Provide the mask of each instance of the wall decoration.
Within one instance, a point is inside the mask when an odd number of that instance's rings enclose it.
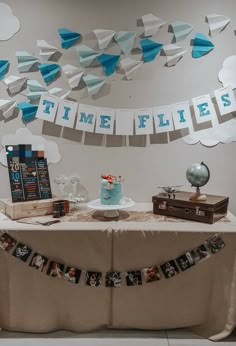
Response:
[[[153,111],[150,107],[149,109],[143,109],[135,110],[134,114],[135,124],[135,134],[138,135],[149,134],[153,134]]]
[[[233,89],[235,89],[236,87],[236,55],[234,55],[229,57],[224,60],[222,69],[219,72],[218,76],[219,80],[222,84],[225,87],[229,86]]]
[[[112,135],[114,132],[115,113],[115,110],[107,108],[103,108],[105,109],[100,109],[100,112],[96,114],[96,124],[95,129],[96,133]]]
[[[9,61],[7,60],[0,60],[0,80],[2,80],[5,76],[8,70],[9,66]]]
[[[134,59],[132,59],[128,57],[125,58],[124,58],[120,61],[120,65],[121,69],[123,69],[125,73],[127,80],[130,80],[134,78],[138,69],[142,66],[143,62],[144,61],[138,61]]]
[[[27,79],[26,77],[20,77],[12,75],[8,77],[6,77],[3,81],[3,83],[6,84],[11,95],[12,94],[19,93],[23,87]]]
[[[84,75],[83,79],[86,85],[88,90],[88,94],[91,96],[96,95],[100,90],[101,89],[105,82],[105,80],[101,78],[91,74],[89,74],[85,76]]]
[[[149,62],[155,59],[158,54],[163,46],[163,44],[155,42],[149,39],[144,39],[140,41],[140,43],[143,53],[143,61],[145,62]]]
[[[39,52],[40,57],[47,61],[48,60],[50,60],[54,54],[58,51],[58,48],[54,46],[51,45],[44,40],[37,40],[37,47],[38,47],[40,51]]]
[[[64,28],[60,28],[59,30],[58,28],[58,32],[61,38],[61,47],[65,49],[67,49],[74,45],[79,39],[80,39],[81,35],[80,33],[74,32],[68,29]]]
[[[33,66],[37,63],[38,59],[35,57],[29,54],[28,52],[24,51],[17,51],[16,54],[17,59],[18,63],[18,71],[21,72],[29,72]]]
[[[189,24],[181,21],[175,21],[170,24],[170,27],[174,35],[173,40],[174,43],[183,40],[193,31],[193,27]]]
[[[192,99],[193,103],[194,110],[197,123],[202,123],[211,120],[216,117],[216,114],[214,106],[211,99],[210,94],[209,94],[201,96],[197,97],[196,97]]]
[[[73,128],[77,111],[78,106],[77,102],[67,101],[69,100],[61,100],[59,104],[56,121],[56,124],[68,127]]]
[[[224,87],[220,89],[214,91],[218,107],[219,107],[220,113],[222,115],[229,114],[227,113],[236,111],[236,103],[235,99],[234,94],[231,87],[227,86],[229,87]]]
[[[171,110],[173,119],[174,127],[177,131],[178,130],[186,128],[190,128],[192,125],[191,114],[190,110],[190,106],[189,101],[185,101],[187,102],[183,102],[173,105]]]
[[[56,87],[55,87],[51,89],[47,92],[51,95],[59,97],[61,99],[63,99],[69,96],[71,92],[71,90],[67,91],[64,90],[64,89]]]
[[[116,110],[116,134],[119,135],[133,135],[134,119],[135,110],[129,109],[120,109]]]
[[[3,148],[0,154],[0,162],[2,165],[7,167],[7,160],[6,155],[5,146],[10,145],[16,145],[23,144],[27,143],[32,145],[32,150],[38,150],[43,147],[48,164],[53,163],[58,163],[61,158],[58,146],[55,142],[47,140],[43,136],[34,135],[26,128],[19,128],[15,133],[11,134],[7,134],[3,136],[1,140],[1,144]]]
[[[120,55],[105,54],[105,53],[98,56],[97,59],[102,66],[103,68],[103,70],[106,76],[108,76],[114,73],[117,65],[119,61],[120,57]]]
[[[171,108],[170,106],[165,106],[163,107],[156,107],[153,109],[153,113],[155,130],[156,133],[164,133],[169,131],[173,131],[174,129],[172,117]],[[175,110],[176,112],[176,107]]]
[[[44,79],[45,83],[49,83],[56,79],[60,71],[60,66],[57,64],[45,64],[47,63],[38,65],[38,69],[39,69],[43,78]]]
[[[100,50],[104,49],[108,47],[111,41],[115,34],[115,31],[111,30],[100,29],[97,29],[93,30],[93,32],[95,35],[97,39],[99,47]]]
[[[76,129],[83,131],[90,132],[94,132],[95,126],[96,114],[97,108],[95,107],[79,104],[78,116],[77,117]]]
[[[223,15],[213,14],[211,14],[206,16],[206,21],[208,22],[210,35],[212,37],[218,34],[226,28],[230,21],[230,18],[227,17]]]
[[[165,45],[162,49],[164,52],[167,58],[167,60],[165,66],[172,67],[170,66],[175,66],[180,60],[187,51],[188,50],[183,49],[183,48],[173,44],[168,44],[170,45]]]
[[[16,103],[14,100],[8,100],[0,99],[0,109],[2,116],[6,119],[10,118],[13,115]]]
[[[77,67],[74,66],[69,64],[65,64],[67,65],[62,66],[62,69],[64,73],[68,80],[69,85],[71,89],[76,88],[77,88],[84,73],[84,71],[83,71]]]
[[[83,67],[88,67],[95,59],[98,55],[98,52],[92,49],[85,45],[80,45],[76,47],[76,51],[78,52],[79,56],[80,65]]]
[[[27,82],[27,86],[29,89],[29,93],[28,91],[27,97],[30,101],[34,101],[40,98],[42,94],[47,93],[47,88],[46,88],[40,84],[37,80],[28,80]]]
[[[38,106],[36,105],[31,104],[27,102],[20,102],[22,103],[18,103],[17,107],[18,105],[19,110],[21,110],[22,114],[22,119],[23,123],[27,123],[33,121],[35,119],[38,108]]]
[[[214,49],[214,45],[205,35],[200,33],[196,33],[193,42],[192,57],[195,58],[199,58],[207,54],[212,50]]]
[[[115,34],[114,37],[115,40],[120,47],[124,54],[126,55],[130,54],[131,51],[133,47],[135,38],[136,36],[136,32],[124,31],[120,31]]]
[[[152,14],[152,13],[141,16],[144,27],[144,35],[145,37],[155,35],[158,31],[166,22]]]
[[[0,2],[0,41],[3,40],[8,40],[15,34],[20,30],[20,23],[19,19],[15,16],[14,16],[10,7],[6,4],[2,2]]]
[[[51,122],[54,122],[56,115],[57,110],[59,102],[59,100],[57,97],[50,95],[43,95],[40,100],[40,101],[37,113],[37,118]]]

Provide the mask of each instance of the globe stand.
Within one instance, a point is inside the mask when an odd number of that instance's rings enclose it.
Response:
[[[207,200],[207,196],[203,194],[201,194],[199,186],[198,188],[197,186],[196,191],[193,195],[190,196],[190,200],[195,201],[205,201]]]

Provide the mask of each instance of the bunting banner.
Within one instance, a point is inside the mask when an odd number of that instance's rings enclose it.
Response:
[[[86,285],[93,287],[98,287],[102,286],[119,288],[125,285],[130,286],[134,286],[156,282],[165,279],[171,278],[205,261],[225,247],[225,243],[218,233],[208,239],[203,243],[183,253],[178,256],[160,264],[152,264],[140,269],[128,269],[123,272],[119,272],[115,271],[109,272],[94,271],[87,269],[78,268],[75,266],[68,266],[67,264],[58,262],[53,259],[50,259],[43,254],[33,250],[32,248],[18,241],[6,232],[1,234],[0,239],[0,249],[12,255],[18,260],[27,264],[31,267],[53,278],[63,279],[74,284],[80,284],[82,275]]]
[[[83,131],[93,132],[110,135],[146,135],[162,133],[188,128],[192,133],[193,129],[193,123],[200,124],[207,122],[212,122],[212,127],[219,126],[218,115],[222,116],[236,111],[236,103],[234,93],[231,87],[227,86],[214,91],[214,95],[216,99],[217,111],[210,94],[200,96],[193,98],[190,105],[190,101],[185,101],[170,105],[165,106],[140,109],[117,109],[96,107],[65,100],[61,99],[56,96],[44,93],[41,96],[39,106],[36,114],[36,118],[52,122],[65,127],[74,128]],[[194,113],[191,113],[190,106],[193,106]]]

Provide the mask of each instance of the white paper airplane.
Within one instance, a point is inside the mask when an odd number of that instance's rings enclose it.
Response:
[[[167,58],[166,65],[166,66],[170,67],[176,65],[178,62],[183,56],[183,55],[188,51],[183,49],[183,48],[173,44],[168,44],[170,45],[165,45],[163,48],[163,50]]]
[[[226,28],[230,21],[230,18],[227,17],[223,15],[213,14],[211,14],[206,16],[206,20],[208,23],[210,32],[210,36],[214,36],[218,34]]]
[[[144,61],[139,61],[126,57],[128,58],[125,58],[120,61],[120,65],[123,70],[124,70],[126,77],[128,80],[133,79],[138,69],[142,66],[143,62]]]
[[[18,93],[22,88],[27,79],[26,77],[20,77],[12,75],[3,80],[4,84],[6,84],[11,94]]]
[[[0,110],[4,118],[6,119],[10,118],[13,114],[15,108],[16,102],[17,101],[11,100],[0,99]]]
[[[69,85],[71,89],[78,87],[79,83],[84,72],[79,69],[79,68],[69,64],[65,64],[67,65],[62,66],[62,69],[68,80]]]
[[[99,49],[103,49],[107,48],[115,34],[115,31],[111,30],[99,29],[95,29],[97,30],[93,30],[94,33],[98,41]]]
[[[55,54],[58,50],[58,48],[49,44],[44,40],[37,40],[37,46],[40,50],[39,55],[45,60],[49,60],[53,54]]]
[[[166,22],[154,15],[150,13],[151,14],[147,14],[143,16],[142,15],[142,19],[144,26],[144,31],[145,29],[144,36],[150,36],[155,35],[162,25],[163,26]]]
[[[51,89],[47,92],[50,94],[58,97],[61,99],[63,99],[67,97],[71,92],[71,90],[67,91],[64,90],[60,88],[56,87]]]

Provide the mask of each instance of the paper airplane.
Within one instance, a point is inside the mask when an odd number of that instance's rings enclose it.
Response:
[[[65,64],[67,65],[62,66],[62,69],[68,80],[69,85],[71,89],[78,87],[79,83],[84,72],[79,69],[79,68],[69,64]]]
[[[166,66],[170,67],[176,65],[178,62],[183,56],[183,55],[188,51],[183,49],[183,48],[173,44],[168,44],[170,45],[166,45],[162,48],[167,58],[166,65]]]
[[[5,76],[5,75],[7,72],[9,65],[9,61],[7,60],[0,60],[0,80],[2,80]]]
[[[207,54],[212,50],[214,49],[214,45],[205,35],[200,33],[196,33],[193,42],[192,57],[195,58],[199,58]]]
[[[71,90],[67,91],[64,90],[60,88],[56,87],[53,88],[48,91],[49,94],[59,97],[61,99],[63,99],[67,97],[71,92]]]
[[[10,93],[13,94],[18,93],[22,88],[24,84],[27,79],[26,77],[19,77],[12,75],[3,80],[4,84],[6,84]]]
[[[211,14],[206,16],[206,21],[207,21],[209,26],[210,36],[214,36],[218,34],[226,28],[230,21],[230,18],[227,17],[223,15],[213,14]]]
[[[80,59],[80,64],[82,67],[86,67],[90,65],[95,59],[98,55],[98,54],[99,53],[85,45],[78,45],[80,46],[76,47],[76,50],[79,54]]]
[[[119,61],[120,57],[120,55],[102,54],[98,56],[97,59],[102,66],[103,68],[104,73],[108,76],[114,73],[115,71],[115,69]]]
[[[16,54],[17,59],[18,63],[18,68],[19,72],[29,72],[32,67],[36,64],[38,59],[35,57],[29,54],[28,52],[24,51],[17,51]]]
[[[155,42],[149,39],[142,39],[140,42],[143,53],[143,61],[145,62],[149,62],[155,59],[155,58],[160,51],[163,46],[163,44]]]
[[[174,37],[173,41],[176,42],[183,40],[192,32],[193,28],[190,24],[180,21],[174,21],[176,22],[172,22],[170,25],[173,31]]]
[[[142,17],[142,21],[144,25],[144,31],[145,29],[144,36],[150,36],[155,35],[162,25],[163,26],[166,22],[161,19],[150,13],[151,14],[147,14],[143,16]]]
[[[61,47],[67,49],[71,47],[76,41],[78,41],[81,36],[81,34],[76,32],[74,32],[68,29],[64,28],[60,28],[59,30],[58,28],[58,32],[61,38]]]
[[[10,100],[0,99],[0,110],[4,118],[6,119],[10,118],[13,114],[15,108],[16,102],[12,100]]]
[[[52,56],[54,54],[58,51],[57,47],[53,46],[49,44],[44,40],[37,40],[37,46],[39,49],[40,50],[39,55],[45,60],[49,60]]]
[[[99,49],[103,49],[107,48],[115,34],[115,31],[111,30],[99,29],[95,29],[97,30],[93,30],[94,33],[97,39],[99,47]]]
[[[120,47],[124,54],[127,55],[130,53],[133,47],[134,41],[136,36],[136,32],[124,31],[120,31],[115,34],[114,37],[115,40]]]
[[[21,109],[22,113],[22,120],[25,124],[26,123],[33,121],[36,117],[36,114],[39,106],[31,104],[27,102],[20,102],[22,103],[18,103],[18,105],[17,105],[20,111]]]
[[[86,85],[88,90],[88,94],[91,96],[92,96],[98,93],[102,86],[103,86],[105,82],[106,81],[94,75],[92,75],[90,74],[83,77],[83,79]]]
[[[28,80],[27,83],[27,85],[29,89],[29,93],[27,94],[27,98],[31,101],[36,100],[40,98],[42,94],[47,93],[47,88],[46,88],[40,84],[37,80]]]
[[[55,80],[58,75],[60,71],[60,65],[56,64],[40,64],[39,66],[38,64],[38,69],[39,69],[43,78],[45,82],[46,83],[53,82],[51,81]]]
[[[124,71],[127,79],[129,80],[133,79],[133,78],[136,73],[137,69],[138,69],[142,66],[143,62],[144,61],[139,61],[132,59],[128,57],[126,58],[125,58],[120,61],[120,65],[121,67]]]

